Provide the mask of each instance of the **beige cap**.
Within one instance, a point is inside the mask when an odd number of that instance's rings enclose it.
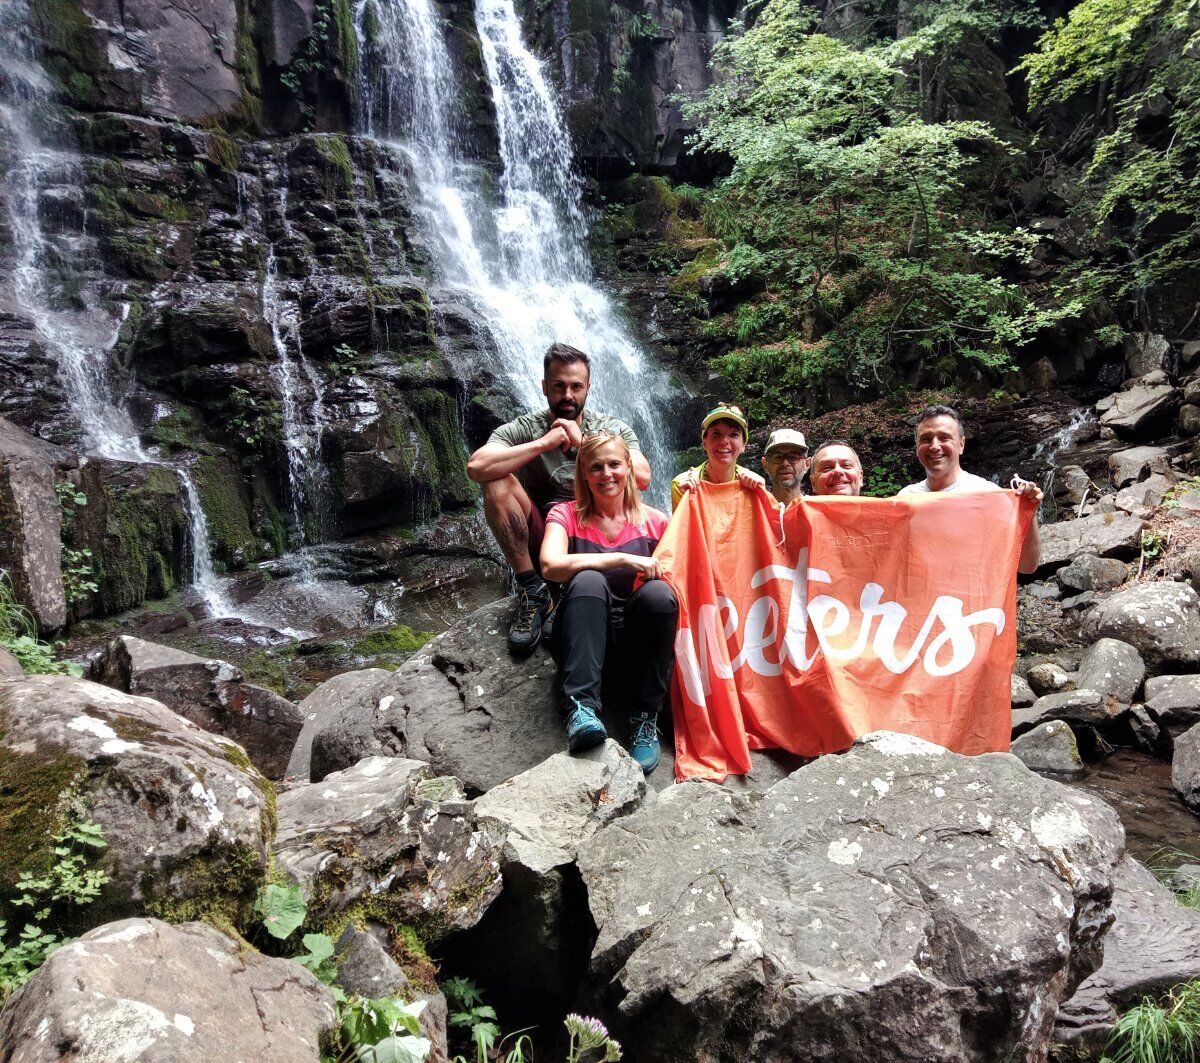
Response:
[[[764,452],[764,456],[773,449],[780,446],[792,446],[807,452],[808,448],[803,434],[796,430],[784,428],[775,431],[770,434]]]

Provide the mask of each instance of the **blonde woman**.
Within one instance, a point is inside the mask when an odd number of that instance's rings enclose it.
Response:
[[[569,749],[576,753],[602,743],[608,734],[600,719],[602,672],[610,653],[620,654],[630,686],[630,752],[646,774],[655,769],[661,756],[656,720],[664,702],[672,667],[677,601],[652,554],[668,523],[667,515],[643,504],[634,478],[630,449],[620,433],[598,432],[583,438],[576,463],[574,501],[561,503],[549,510],[540,558],[545,578],[565,584],[555,617],[551,646],[559,663]],[[646,580],[635,590],[638,575]]]

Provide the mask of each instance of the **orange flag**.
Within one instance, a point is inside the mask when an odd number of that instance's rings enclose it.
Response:
[[[750,771],[750,749],[780,748],[808,756],[844,750],[860,735],[882,728],[912,734],[967,755],[1010,748],[1010,677],[1016,651],[1016,569],[1024,534],[1037,505],[1009,491],[917,495],[891,499],[811,497],[780,512],[763,492],[702,482],[681,504],[656,552],[680,602],[673,687],[677,777],[715,779]]]

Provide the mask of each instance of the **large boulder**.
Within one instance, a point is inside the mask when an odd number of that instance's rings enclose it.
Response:
[[[1165,665],[1200,665],[1200,596],[1190,585],[1173,582],[1150,582],[1116,592],[1091,610],[1085,622],[1085,633],[1092,638],[1115,638],[1132,645],[1152,669],[1161,670]]]
[[[311,757],[313,737],[325,724],[327,718],[344,712],[351,706],[359,704],[363,692],[393,674],[389,670],[373,668],[341,673],[332,677],[315,688],[298,706],[302,722],[302,726],[286,766],[285,777],[291,780],[310,782]]]
[[[1033,771],[1053,775],[1075,775],[1081,773],[1084,769],[1075,737],[1068,724],[1059,719],[1040,724],[1018,737],[1011,745],[1011,752]]]
[[[555,664],[548,654],[540,651],[523,661],[514,661],[506,649],[505,633],[512,616],[510,599],[487,605],[428,643],[396,671],[364,686],[318,720],[312,739],[311,776],[317,782],[330,773],[348,768],[366,756],[402,756],[429,762],[438,775],[455,775],[469,791],[482,792],[566,748],[565,729],[555,704]]]
[[[133,918],[97,927],[72,944],[59,948],[9,1001],[0,1015],[0,1059],[31,1063],[210,1063],[217,1060],[320,1062],[322,1040],[333,1032],[335,1017],[333,996],[307,969],[290,960],[267,957],[199,921],[174,926],[156,919]]]
[[[1108,466],[1113,486],[1119,490],[1130,484],[1144,480],[1153,473],[1165,475],[1170,471],[1169,453],[1165,448],[1154,446],[1138,446],[1119,451],[1109,456]]]
[[[66,601],[61,563],[61,507],[56,492],[55,468],[67,452],[31,437],[4,418],[0,418],[0,568],[7,572],[17,598],[28,608],[40,631],[57,631],[67,622]]]
[[[308,899],[310,915],[317,923],[342,913],[359,911],[393,927],[410,924],[428,941],[475,924],[501,891],[500,858],[504,831],[479,822],[455,779],[432,778],[428,765],[414,760],[376,757],[315,783],[286,791],[278,800],[279,827],[275,850],[277,866],[302,889]]]
[[[871,1059],[949,1061],[1044,1058],[1057,1004],[1100,965],[1116,866],[1124,849],[1124,833],[1116,813],[1097,799],[1034,775],[1010,754],[963,757],[907,736],[881,732],[864,737],[844,756],[819,758],[762,794],[734,794],[698,781],[675,787],[584,842],[578,858],[598,936],[592,955],[584,1006],[607,1015],[642,1061],[734,1058],[751,1061]]]
[[[1186,804],[1194,811],[1200,812],[1200,724],[1196,724],[1175,740],[1172,761],[1172,784]]]
[[[1152,372],[1168,369],[1171,361],[1171,350],[1169,342],[1160,334],[1144,332],[1127,334],[1124,344],[1124,355],[1128,375],[1132,378],[1140,377]]]
[[[1081,984],[1076,992],[1059,1010],[1054,1039],[1061,1042],[1084,1041],[1099,1045],[1107,1038],[1120,1013],[1139,1003],[1144,995],[1156,996],[1179,984],[1200,978],[1200,913],[1180,904],[1173,893],[1136,860],[1127,855],[1117,869],[1112,905],[1115,920],[1104,938],[1103,965]]]
[[[1126,563],[1114,558],[1101,558],[1094,554],[1085,553],[1077,556],[1066,566],[1058,570],[1055,577],[1065,589],[1078,592],[1097,591],[1102,592],[1112,590],[1124,583],[1128,577],[1129,569]]]
[[[1150,438],[1157,429],[1169,423],[1181,402],[1181,391],[1167,383],[1138,384],[1113,396],[1113,401],[1100,418],[1101,425],[1113,429],[1121,438],[1134,440]]]
[[[1038,571],[1050,571],[1086,554],[1102,557],[1133,557],[1139,548],[1143,524],[1138,518],[1125,514],[1100,513],[1085,517],[1048,524],[1040,529],[1041,551]]]
[[[1012,714],[1013,735],[1020,735],[1044,723],[1061,720],[1076,724],[1102,727],[1113,723],[1125,713],[1129,706],[1121,703],[1114,698],[1089,689],[1077,689],[1048,695],[1038,698],[1030,707],[1015,709]]]
[[[559,752],[534,768],[500,784],[476,800],[476,812],[482,821],[495,821],[506,834],[502,863],[504,892],[470,936],[467,945],[473,957],[469,970],[489,988],[488,997],[509,1008],[520,1009],[534,1000],[539,1009],[569,1008],[583,975],[591,945],[587,909],[574,864],[579,845],[606,824],[632,812],[648,794],[642,770],[618,744],[611,740],[581,756]],[[522,1021],[535,1021],[538,1015],[522,1012]],[[520,981],[510,978],[514,968],[524,972]]]
[[[301,730],[301,711],[291,702],[269,690],[245,681],[243,671],[227,662],[199,657],[183,651],[129,636],[120,636],[110,643],[91,666],[88,677],[126,692],[153,698],[205,730],[225,736],[241,744],[254,764],[271,779],[282,778],[292,749]]]
[[[1116,639],[1101,638],[1084,653],[1078,670],[1076,684],[1078,688],[1089,689],[1110,697],[1121,703],[1130,704],[1141,689],[1146,669],[1136,649],[1131,645]]]
[[[1146,682],[1145,699],[1145,708],[1160,727],[1172,736],[1176,737],[1200,722],[1200,675],[1166,675],[1152,678]]]
[[[104,829],[108,845],[96,859],[110,877],[96,905],[86,911],[109,916],[149,911],[174,917],[217,911],[233,914],[254,897],[267,867],[267,848],[275,826],[271,784],[255,770],[239,745],[204,731],[153,700],[121,693],[89,681],[57,676],[37,676],[0,685],[0,879],[0,890],[10,889],[20,872],[44,869],[60,794],[77,792],[90,817]]]

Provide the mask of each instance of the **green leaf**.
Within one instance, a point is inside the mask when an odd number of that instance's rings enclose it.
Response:
[[[270,883],[260,893],[255,905],[255,912],[261,916],[264,927],[274,937],[280,940],[288,938],[303,922],[307,913],[307,906],[300,887],[293,885],[285,887]]]
[[[430,1041],[423,1037],[407,1035],[389,1037],[375,1045],[366,1047],[360,1050],[359,1060],[363,1063],[425,1063],[431,1052],[432,1046]]]

